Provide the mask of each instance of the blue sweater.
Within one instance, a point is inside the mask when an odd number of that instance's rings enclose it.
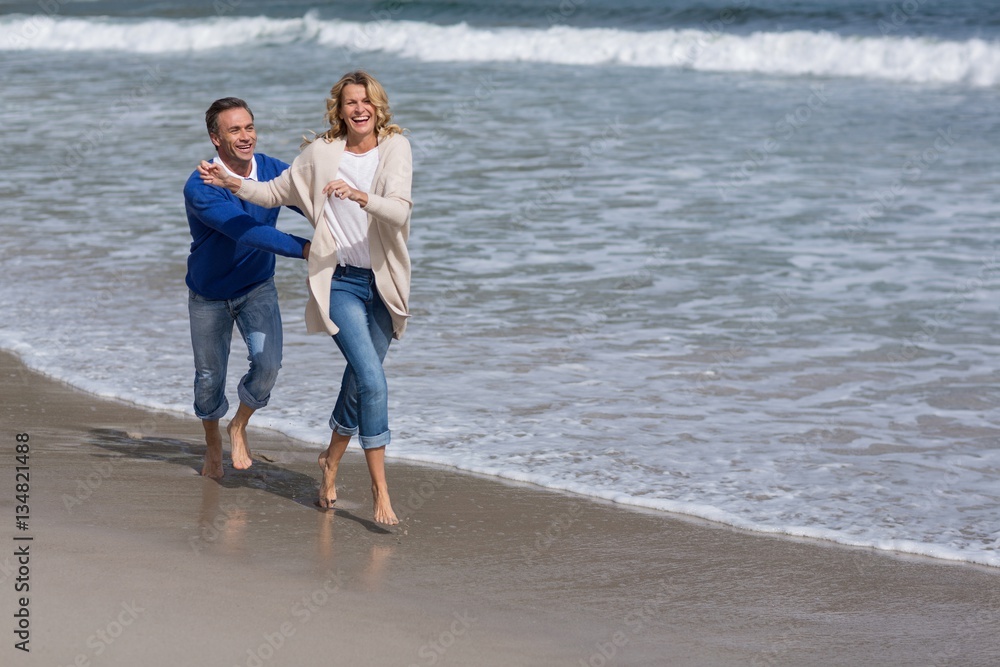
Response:
[[[241,297],[274,275],[275,255],[301,258],[306,239],[284,233],[275,228],[280,208],[264,208],[241,200],[225,189],[204,184],[195,170],[184,186],[185,207],[192,239],[187,265],[186,283],[191,290],[207,299],[226,300]],[[272,180],[289,167],[284,162],[259,153],[255,155],[259,181]]]

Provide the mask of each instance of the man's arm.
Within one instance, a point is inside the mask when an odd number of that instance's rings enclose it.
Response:
[[[287,257],[304,258],[308,256],[308,240],[281,231],[257,220],[248,214],[220,189],[205,185],[196,177],[189,180],[184,189],[185,203],[189,212],[205,225],[240,243],[256,249]]]

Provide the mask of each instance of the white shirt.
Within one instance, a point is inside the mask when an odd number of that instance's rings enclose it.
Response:
[[[258,181],[258,172],[257,168],[256,155],[254,155],[251,160],[251,170],[248,176],[244,177],[234,172],[217,156],[212,160],[213,163],[221,165],[229,175],[239,178],[244,178],[255,181]]]
[[[368,215],[357,202],[331,195],[324,206],[325,218],[336,242],[339,264],[371,269],[368,234]],[[345,181],[352,188],[369,193],[378,164],[378,147],[363,154],[355,154],[345,151],[342,156],[336,177]]]

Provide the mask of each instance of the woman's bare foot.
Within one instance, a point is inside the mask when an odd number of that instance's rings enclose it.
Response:
[[[333,432],[328,449],[321,453],[318,460],[323,476],[319,491],[318,506],[325,509],[329,509],[333,507],[337,499],[336,484],[336,478],[340,462],[348,446],[351,436],[346,436]]]
[[[384,488],[380,489],[373,482],[372,489],[374,518],[376,522],[389,525],[397,525],[399,522],[392,508],[387,489]]]
[[[206,444],[206,450],[203,468],[200,475],[218,480],[223,478],[224,474],[222,454],[222,446],[221,433],[216,419],[211,421],[203,421],[203,425],[205,430]]]
[[[328,509],[332,508],[336,502],[337,498],[336,487],[336,477],[339,466],[339,461],[330,461],[330,450],[324,450],[320,455],[318,461],[323,477],[320,485],[318,503],[321,508]]]
[[[374,516],[376,522],[394,526],[399,522],[391,506],[385,474],[384,460],[385,446],[377,448],[365,449],[364,451],[372,483],[373,504]]]

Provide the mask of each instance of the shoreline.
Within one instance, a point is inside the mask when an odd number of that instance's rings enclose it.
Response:
[[[860,550],[871,550],[891,557],[927,559],[931,562],[981,568],[1000,574],[1000,566],[955,555],[939,546],[910,540],[888,540],[901,548],[894,548],[847,542],[820,529],[811,532],[803,527],[796,527],[794,532],[765,525],[755,526],[735,515],[726,514],[730,519],[726,520],[704,515],[629,501],[638,499],[628,496],[629,500],[623,501],[509,476],[501,472],[486,472],[417,457],[397,456],[390,453],[386,456],[387,465],[397,463],[450,471],[459,474],[476,476],[484,480],[514,485],[520,485],[589,502],[603,503],[629,511],[652,514],[683,521],[702,522],[706,525],[730,529],[748,534]],[[31,373],[61,385],[69,391],[82,393],[97,400],[123,404],[151,415],[160,415],[182,420],[192,417],[185,412],[171,408],[161,409],[136,403],[117,396],[104,396],[73,385],[59,378],[26,366],[12,350],[0,348],[0,354],[13,357],[19,369],[16,374]],[[313,443],[271,427],[251,424],[251,431],[264,435],[273,448],[275,442],[281,443],[279,459],[270,458],[272,463],[286,460],[306,460],[311,456],[310,449],[322,447],[324,443]],[[224,437],[224,457],[228,455],[228,441]],[[352,443],[351,452],[355,451],[356,443]]]
[[[292,451],[285,437],[265,430],[249,430],[256,462],[248,472],[228,469],[221,484],[198,476],[204,447],[197,419],[152,411],[86,394],[27,369],[9,352],[0,354],[5,438],[3,510],[9,547],[14,541],[14,472],[15,433],[30,433],[31,588],[29,596],[31,654],[15,650],[13,634],[0,651],[13,664],[173,664],[182,659],[221,665],[311,664],[330,658],[350,664],[689,665],[1000,664],[1000,577],[994,568],[741,530],[710,522],[395,458],[388,460],[390,488],[400,525],[389,529],[373,524],[363,456],[354,444],[343,461],[337,510],[325,513],[312,506],[320,474],[312,454]],[[0,555],[0,612],[11,620],[20,607],[7,557]]]

